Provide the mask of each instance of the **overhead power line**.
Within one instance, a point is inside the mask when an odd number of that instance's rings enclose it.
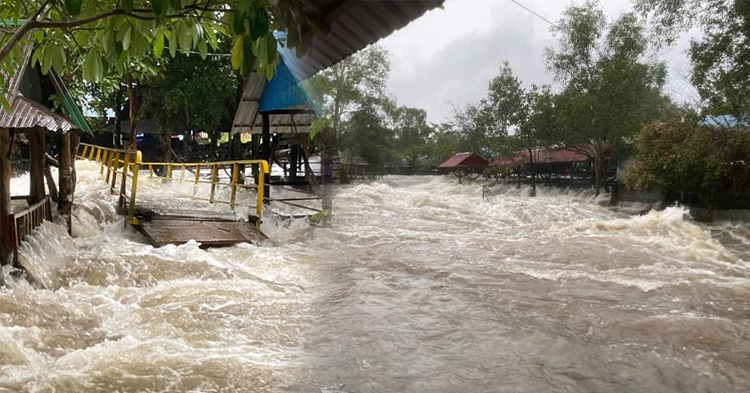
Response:
[[[531,13],[537,17],[548,23],[554,27],[558,26],[553,22],[526,6],[515,0],[509,0],[512,2],[522,8]]]

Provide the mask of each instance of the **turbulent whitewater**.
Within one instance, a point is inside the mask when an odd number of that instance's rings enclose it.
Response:
[[[483,200],[482,184],[462,184],[444,177],[387,177],[379,181],[336,188],[334,228],[312,228],[302,221],[282,225],[267,219],[262,229],[272,239],[266,244],[204,250],[196,243],[154,249],[114,213],[114,201],[92,164],[80,163],[73,238],[57,223],[45,223],[20,250],[24,266],[46,289],[38,289],[3,272],[7,286],[0,290],[0,392],[590,392],[691,391],[744,392],[750,389],[750,228],[744,221],[720,222],[707,226],[693,222],[680,207],[635,217],[611,209],[588,193],[541,189],[537,198],[530,198],[526,189],[495,187],[491,200]],[[141,196],[164,202],[183,190],[145,183]],[[26,178],[13,179],[14,191],[26,191]],[[243,195],[249,212],[253,196]]]

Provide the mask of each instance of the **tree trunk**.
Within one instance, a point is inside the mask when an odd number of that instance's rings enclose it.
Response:
[[[598,196],[600,193],[602,185],[601,172],[601,153],[597,150],[595,155],[594,164],[595,196]]]
[[[133,85],[132,76],[128,73],[127,78],[129,108],[130,134],[127,149],[132,150],[137,150],[137,128],[136,99],[134,90]]]
[[[6,128],[0,128],[0,265],[12,264],[12,252],[13,248],[11,236],[11,224],[9,218],[11,211],[10,185],[11,169],[10,154],[12,146],[11,143],[10,131]]]
[[[115,128],[113,136],[112,146],[115,148],[121,147],[120,143],[122,134],[121,125],[120,112],[122,104],[121,103],[121,89],[122,88],[118,87],[118,91],[116,95],[116,101],[114,110],[115,116]],[[119,81],[117,85],[119,86]]]
[[[43,199],[46,195],[45,186],[45,168],[46,164],[45,143],[45,129],[37,126],[27,131],[27,135],[30,149],[30,187],[29,194],[31,197],[31,203],[35,203]]]
[[[75,196],[75,190],[77,186],[76,155],[79,147],[80,141],[80,133],[73,131],[70,132],[70,151],[71,157],[70,161],[71,181],[72,181],[71,196]]]
[[[71,219],[73,200],[73,188],[71,168],[71,131],[58,136],[59,168],[59,188],[58,211],[65,221],[69,234],[72,229],[72,223]]]

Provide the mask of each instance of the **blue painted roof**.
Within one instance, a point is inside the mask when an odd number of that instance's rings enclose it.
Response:
[[[265,112],[292,108],[301,106],[308,105],[318,114],[318,110],[310,99],[305,89],[302,85],[299,78],[293,73],[287,64],[286,59],[293,54],[280,43],[278,46],[278,53],[280,60],[275,72],[274,77],[266,83],[259,105],[259,112]],[[283,43],[286,38],[286,34],[281,32],[277,32],[273,34]]]
[[[271,80],[267,82],[260,101],[259,108],[259,112],[266,112],[276,110],[286,109],[303,105],[312,105],[304,89],[297,78],[293,75],[286,63],[282,57],[276,69],[275,75]]]
[[[732,128],[742,124],[746,124],[746,122],[742,122],[734,116],[730,115],[721,115],[717,116],[708,116],[703,119],[700,123],[702,125],[712,127],[717,127]]]

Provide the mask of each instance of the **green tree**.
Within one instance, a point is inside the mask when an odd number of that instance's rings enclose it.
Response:
[[[717,115],[731,114],[746,121],[750,116],[750,1],[744,0],[635,0],[636,8],[646,13],[650,13],[654,18],[658,35],[669,43],[681,33],[691,27],[700,26],[704,33],[698,38],[692,40],[689,53],[693,67],[691,78],[704,102],[704,112]]]
[[[536,183],[538,168],[540,164],[540,152],[550,145],[551,137],[556,130],[556,119],[553,93],[550,86],[545,85],[541,87],[534,85],[531,90],[523,92],[523,101],[521,105],[521,115],[518,119],[515,132],[510,138],[509,142],[515,149],[524,151],[529,160],[529,166],[531,173],[532,196],[536,196]]]
[[[299,0],[168,0],[69,0],[61,1],[39,0],[0,0],[0,21],[4,22],[0,34],[0,67],[4,72],[0,72],[0,102],[7,108],[7,86],[4,78],[18,68],[24,57],[23,49],[28,44],[34,47],[33,62],[39,62],[45,74],[51,67],[61,73],[72,50],[84,54],[83,75],[88,81],[101,81],[110,69],[123,76],[132,57],[142,57],[150,53],[160,58],[168,41],[170,54],[173,58],[178,51],[185,54],[195,50],[205,59],[211,46],[214,50],[218,47],[217,35],[222,34],[232,39],[232,66],[248,74],[255,63],[259,72],[272,76],[278,61],[277,42],[271,31],[288,31],[286,46],[293,48],[304,48],[300,32],[318,25],[304,13]]]
[[[491,107],[485,98],[477,104],[469,104],[460,109],[456,109],[452,123],[456,133],[460,136],[460,150],[468,151],[482,155],[489,158],[493,157],[504,152],[505,143],[505,139],[496,132],[497,128],[495,124],[494,115]]]
[[[558,128],[561,132],[557,138],[560,143],[590,156],[594,161],[595,188],[598,194],[603,186],[605,155],[620,153],[633,139],[636,132],[658,116],[665,102],[661,91],[666,79],[666,70],[664,64],[645,60],[647,44],[643,25],[633,13],[624,14],[608,26],[597,2],[590,1],[581,6],[571,6],[566,10],[563,18],[553,30],[559,37],[559,50],[547,49],[547,59],[549,68],[563,85],[563,91],[557,100]]]
[[[383,118],[383,113],[379,110],[377,101],[371,98],[367,98],[360,103],[359,107],[351,116],[347,123],[347,132],[344,136],[344,144],[349,152],[356,156],[362,157],[374,169],[381,168],[386,165],[393,162],[394,157],[392,153],[393,141],[393,131],[384,125]]]
[[[235,100],[241,80],[233,70],[228,58],[219,56],[209,56],[205,59],[195,55],[189,56],[179,54],[174,58],[169,60],[165,68],[164,76],[156,80],[144,91],[142,116],[155,118],[160,127],[162,147],[167,161],[171,160],[170,147],[172,135],[184,132],[187,138],[189,131],[210,133],[212,140],[212,152],[215,151],[217,140],[222,131],[220,126],[232,117],[236,104]]]
[[[683,111],[674,110],[666,113],[661,120],[650,124],[638,133],[635,144],[638,155],[637,163],[627,169],[624,178],[625,184],[630,188],[644,190],[660,190],[666,192],[695,192],[703,203],[712,208],[718,207],[722,194],[749,195],[750,189],[750,134],[738,128],[728,130],[723,128],[702,126],[698,125],[697,116],[688,114]]]
[[[389,54],[383,47],[375,45],[355,54],[314,76],[305,82],[307,90],[311,93],[311,97],[317,106],[323,110],[333,131],[338,138],[343,131],[342,126],[346,119],[366,101],[381,106],[388,100],[386,85],[390,71],[390,65]]]

